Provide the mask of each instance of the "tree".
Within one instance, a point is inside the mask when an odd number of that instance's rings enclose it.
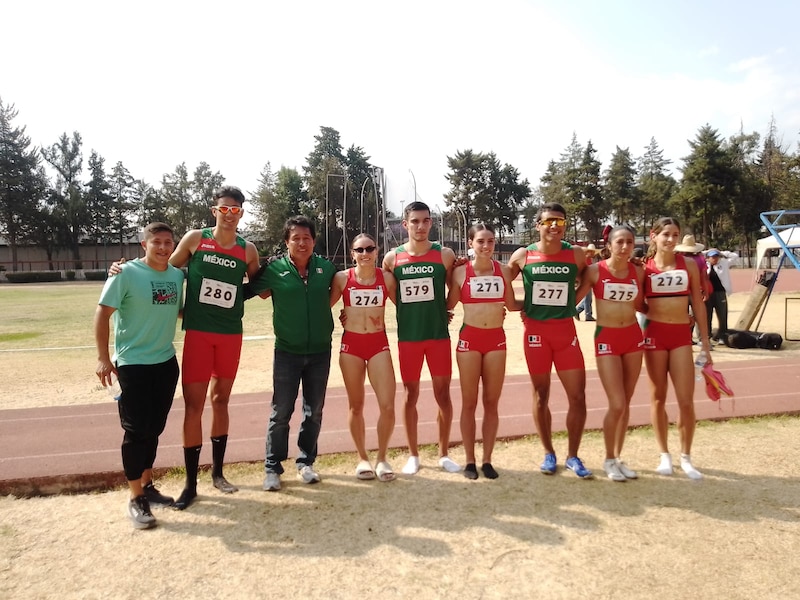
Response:
[[[251,225],[259,242],[260,249],[268,255],[276,254],[282,250],[284,241],[283,234],[283,228],[287,219],[298,214],[303,214],[301,208],[305,199],[302,177],[297,170],[282,166],[277,174],[273,173],[270,162],[262,170],[258,187],[255,193],[251,194],[250,201],[253,207],[253,215],[255,219]]]
[[[140,179],[133,182],[131,201],[134,206],[136,222],[141,229],[151,222],[168,222],[168,217],[164,201],[160,190]]]
[[[315,136],[316,143],[303,168],[309,202],[309,211],[319,220],[321,225],[317,239],[317,250],[327,256],[331,250],[341,246],[342,238],[340,226],[343,221],[342,206],[347,203],[347,176],[346,163],[341,144],[339,132],[329,127],[321,127],[319,135]]]
[[[560,156],[558,161],[550,161],[547,170],[540,180],[541,184],[539,190],[543,203],[556,203],[562,205],[567,212],[573,227],[574,236],[577,237],[577,214],[578,206],[575,201],[581,185],[579,179],[580,167],[585,151],[584,147],[578,142],[576,133],[574,132],[570,143]]]
[[[191,196],[192,200],[191,204],[193,217],[191,223],[193,228],[209,227],[213,225],[215,221],[210,209],[213,204],[213,194],[224,184],[224,178],[220,172],[212,172],[210,166],[205,162],[201,162],[195,170],[193,176],[191,183]]]
[[[644,155],[637,159],[637,184],[639,200],[639,212],[631,219],[642,234],[646,234],[657,219],[668,214],[667,204],[677,188],[677,181],[666,170],[671,161],[663,157],[663,151],[659,148],[655,138],[651,138],[650,144],[646,147]]]
[[[454,157],[447,157],[450,172],[445,176],[452,188],[445,196],[446,205],[463,214],[467,224],[480,222],[492,225],[498,233],[514,231],[518,212],[531,193],[529,182],[525,178],[520,182],[518,170],[509,164],[501,165],[494,152],[487,153],[475,153],[471,149],[457,152]]]
[[[79,179],[82,169],[82,156],[81,152],[82,140],[80,135],[76,130],[71,138],[64,132],[58,142],[50,147],[41,149],[43,157],[55,170],[57,174],[56,182],[49,200],[53,208],[52,215],[61,225],[58,236],[64,238],[63,242],[71,249],[76,268],[80,268],[80,243],[89,223],[88,216]]]
[[[739,193],[740,173],[735,167],[732,159],[733,155],[724,146],[718,132],[709,125],[705,125],[699,130],[695,139],[688,141],[692,152],[684,159],[683,177],[678,194],[672,203],[681,213],[688,230],[698,234],[705,244],[709,243],[711,230],[716,226],[719,219],[728,215],[732,209],[732,199]]]
[[[604,197],[600,176],[601,164],[595,157],[596,152],[590,139],[584,151],[579,166],[567,170],[567,185],[570,210],[582,223],[586,230],[586,235],[589,240],[599,240],[602,232],[602,223],[606,218],[609,212]],[[579,236],[576,228],[574,236],[577,240]]]
[[[89,181],[85,187],[84,200],[88,218],[87,233],[94,243],[107,243],[109,239],[109,231],[111,222],[110,216],[112,197],[108,191],[110,186],[104,168],[104,158],[92,149],[87,165],[90,176]]]
[[[165,208],[166,220],[173,228],[177,235],[181,236],[194,227],[196,212],[192,204],[191,184],[185,162],[175,167],[174,173],[164,174],[162,178],[161,193]]]
[[[16,271],[18,267],[18,245],[31,235],[31,229],[34,225],[38,202],[44,197],[47,183],[44,175],[40,168],[39,150],[30,146],[30,138],[25,135],[25,127],[14,127],[11,122],[17,117],[18,112],[13,105],[5,105],[0,97],[0,232],[5,238],[11,250],[12,270]]]
[[[109,183],[109,194],[112,200],[109,212],[109,226],[108,235],[118,242],[121,250],[127,240],[135,234],[137,227],[134,225],[139,204],[136,198],[136,182],[120,160],[114,167]]]
[[[604,187],[606,201],[615,218],[616,224],[631,223],[638,207],[638,192],[636,184],[636,166],[628,148],[622,149],[617,146],[604,177]]]

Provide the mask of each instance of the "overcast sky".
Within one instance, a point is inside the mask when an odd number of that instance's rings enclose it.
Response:
[[[63,132],[81,132],[86,159],[93,148],[105,158],[108,171],[121,160],[134,177],[156,184],[183,161],[191,172],[202,160],[246,191],[253,191],[265,163],[301,169],[322,125],[339,130],[343,146],[358,145],[387,173],[389,206],[396,212],[413,197],[411,171],[421,200],[442,207],[448,158],[459,150],[494,151],[502,162],[512,164],[536,187],[550,159],[557,159],[575,132],[581,145],[591,139],[605,168],[617,145],[639,157],[653,136],[676,168],[689,151],[688,142],[706,122],[726,138],[741,129],[765,133],[773,115],[785,146],[795,151],[800,131],[799,1],[646,1],[634,0],[299,1],[46,1],[4,2],[0,15],[0,98],[19,109],[16,125],[25,125],[35,145],[52,145]]]

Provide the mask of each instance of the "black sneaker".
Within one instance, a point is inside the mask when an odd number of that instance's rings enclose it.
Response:
[[[152,515],[146,495],[141,495],[129,500],[127,508],[128,515],[132,522],[135,529],[145,529],[154,527],[156,524],[156,518]]]
[[[159,490],[155,487],[152,481],[143,487],[144,495],[151,505],[157,505],[167,507],[173,505],[174,499],[171,497],[161,494]]]

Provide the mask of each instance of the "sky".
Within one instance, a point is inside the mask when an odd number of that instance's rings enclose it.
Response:
[[[14,124],[24,126],[34,145],[50,146],[65,132],[79,131],[83,139],[84,167],[92,149],[105,158],[108,172],[120,160],[135,178],[155,184],[184,161],[191,173],[202,160],[246,192],[254,192],[264,165],[302,169],[322,126],[338,130],[343,147],[358,146],[386,173],[388,206],[396,213],[416,196],[435,208],[445,207],[447,158],[459,151],[493,152],[536,187],[550,160],[557,159],[575,135],[583,146],[591,139],[604,170],[618,145],[638,158],[654,137],[677,176],[691,139],[708,123],[725,139],[741,130],[765,134],[773,117],[784,147],[796,152],[800,135],[800,3],[795,1],[685,0],[650,2],[635,0],[536,0],[236,1],[28,1],[7,3],[0,9],[0,98],[20,111]]]

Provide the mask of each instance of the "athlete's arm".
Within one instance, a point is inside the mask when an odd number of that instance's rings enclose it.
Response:
[[[705,304],[703,300],[702,281],[697,263],[692,260],[687,259],[685,262],[687,272],[689,276],[691,305],[694,318],[699,330],[702,348],[706,353],[708,364],[712,363],[707,317]]]
[[[512,255],[507,266],[510,272],[510,277],[512,281],[518,276],[524,266],[527,252],[526,248],[522,247],[516,250]]]
[[[171,256],[169,261],[171,265],[180,268],[186,266],[199,244],[202,237],[202,231],[198,229],[188,231],[181,239]]]
[[[115,367],[111,360],[109,350],[110,330],[109,319],[116,309],[107,305],[98,304],[94,318],[94,329],[98,358],[96,369],[96,373],[103,386],[112,386],[111,375],[117,372]]]
[[[330,290],[330,306],[333,307],[340,299],[347,281],[347,271],[340,271],[334,274]]]
[[[593,263],[593,264],[585,268],[582,277],[580,278],[578,287],[576,291],[576,305],[582,301],[589,292],[591,288],[596,282],[599,274],[598,263]]]
[[[386,254],[383,260],[382,264],[382,268],[386,271],[392,272],[394,268],[395,264],[395,255],[396,257],[395,251],[391,251]]]
[[[387,296],[392,302],[396,304],[396,297],[397,283],[393,273],[384,270],[383,274],[387,292]]]
[[[638,293],[634,302],[635,308],[637,312],[646,313],[647,311],[647,307],[644,301],[644,269],[640,266],[635,266],[638,286]]]
[[[452,276],[454,268],[454,264],[456,260],[455,254],[452,249],[445,247],[442,250],[442,262],[446,269],[446,284],[449,289],[452,285]]]
[[[505,306],[507,310],[514,311],[518,311],[522,309],[523,301],[517,300],[515,294],[512,283],[511,271],[507,265],[501,265],[501,270],[505,284]]]
[[[463,264],[453,269],[452,280],[452,284],[449,289],[447,299],[447,311],[453,310],[461,298],[461,288],[464,282],[466,275],[466,268]]]

